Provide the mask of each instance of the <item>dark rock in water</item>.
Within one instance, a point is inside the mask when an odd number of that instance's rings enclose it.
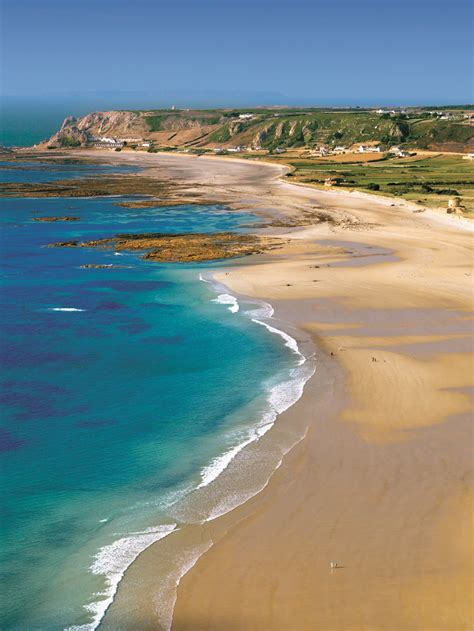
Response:
[[[177,206],[185,204],[186,200],[181,199],[173,200],[162,200],[154,199],[152,200],[139,200],[115,203],[114,205],[127,208],[136,209],[152,208],[156,207],[165,206]]]
[[[79,217],[69,216],[46,216],[44,217],[38,217],[34,218],[34,221],[43,222],[56,222],[63,221],[61,222],[74,221],[79,221],[80,219]]]
[[[58,242],[50,244],[48,244],[48,247],[77,247],[79,242],[76,240],[72,240],[70,241]]]
[[[80,266],[81,269],[125,269],[133,267],[131,266],[122,265],[104,264],[85,264]]]

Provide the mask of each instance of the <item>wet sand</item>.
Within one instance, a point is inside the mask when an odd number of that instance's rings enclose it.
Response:
[[[311,189],[279,182],[280,167],[180,156],[151,157],[157,170],[201,185],[207,197],[212,193],[235,207],[253,208],[269,216],[296,217],[313,208],[326,209],[335,221],[288,230],[273,230],[288,241],[281,250],[226,270],[218,278],[236,293],[265,299],[275,307],[277,316],[313,339],[317,349],[318,367],[302,398],[277,421],[307,429],[306,437],[287,454],[263,491],[238,509],[207,524],[190,526],[147,550],[127,572],[103,628],[158,629],[162,559],[201,545],[202,554],[179,583],[172,628],[176,630],[322,630],[460,631],[474,628],[472,604],[473,573],[472,412],[473,373],[472,346],[472,223],[433,212],[413,213],[414,207],[374,197]]]

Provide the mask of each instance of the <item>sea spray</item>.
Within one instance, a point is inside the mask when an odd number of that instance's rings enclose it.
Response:
[[[221,294],[216,298],[211,301],[219,304],[230,305],[228,308],[231,313],[237,313],[239,310],[239,305],[238,301],[236,297],[227,293],[223,293],[225,294]]]

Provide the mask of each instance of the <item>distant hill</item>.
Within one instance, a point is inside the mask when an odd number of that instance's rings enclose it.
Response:
[[[385,149],[396,144],[402,147],[462,152],[469,152],[474,150],[474,122],[472,110],[451,108],[439,111],[419,108],[405,111],[334,110],[258,108],[247,110],[163,110],[95,112],[81,118],[67,117],[60,130],[46,142],[50,147],[101,146],[144,145],[148,150],[169,149],[207,150],[212,149],[233,150],[240,148],[273,152],[293,148],[305,148],[345,146],[376,141]]]

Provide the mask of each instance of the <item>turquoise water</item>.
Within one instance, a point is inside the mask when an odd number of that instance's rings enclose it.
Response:
[[[97,104],[93,102],[80,105],[73,100],[69,102],[62,102],[57,99],[32,99],[10,98],[1,96],[0,101],[0,145],[7,146],[31,146],[47,139],[59,130],[65,117],[69,115],[81,116],[97,109]]]
[[[170,505],[216,477],[229,459],[219,457],[255,435],[255,427],[264,424],[268,395],[300,360],[296,353],[250,317],[260,305],[239,306],[233,298],[198,279],[220,265],[192,266],[147,263],[135,255],[107,250],[46,248],[46,244],[57,241],[98,238],[119,232],[162,232],[244,230],[257,218],[216,206],[183,206],[168,208],[127,209],[116,206],[117,198],[85,199],[2,199],[1,228],[2,286],[1,291],[2,412],[0,438],[2,497],[2,630],[62,629],[76,625],[95,627],[124,570],[139,552],[174,527],[169,517]],[[49,177],[86,175],[83,167],[32,165],[30,169],[2,172],[6,181]],[[34,216],[66,214],[81,217],[75,223],[34,223]],[[80,269],[81,264],[120,264],[121,269]]]

